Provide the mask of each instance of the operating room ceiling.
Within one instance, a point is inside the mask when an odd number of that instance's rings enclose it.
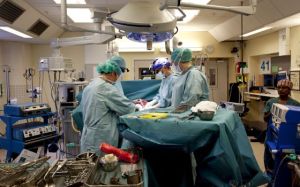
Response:
[[[204,9],[200,9],[200,13],[191,21],[187,23],[182,23],[178,22],[177,25],[180,31],[208,31],[219,41],[223,41],[237,39],[240,34],[240,16],[237,14],[219,10]],[[299,23],[288,24],[289,20],[278,22],[279,21],[300,12],[300,0],[258,0],[257,11],[256,16],[244,16],[244,28],[245,32],[254,30],[264,26],[276,22],[277,24],[275,28],[265,32],[273,32],[287,26],[293,26]],[[51,26],[55,27],[53,32],[49,33],[47,37],[36,37],[33,39],[23,39],[0,30],[0,40],[22,41],[40,43],[46,43],[51,38],[59,37],[63,30],[60,26],[61,22],[61,16],[60,5],[55,4],[53,0],[24,0],[31,8],[40,14],[51,22]],[[87,4],[86,7],[91,8],[95,8],[103,10],[109,10],[110,12],[117,11],[129,2],[127,0],[86,0]],[[242,2],[245,6],[249,4],[249,0],[213,0],[208,4],[227,6],[240,6]],[[5,22],[0,20],[0,25],[10,25]],[[16,28],[22,30],[22,24]],[[28,15],[26,19],[31,19]],[[11,0],[15,2],[19,0]],[[68,22],[72,22],[69,18]],[[85,27],[87,26],[83,25],[81,26]]]

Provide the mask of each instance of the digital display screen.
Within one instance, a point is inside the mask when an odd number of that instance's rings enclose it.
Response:
[[[264,86],[267,87],[274,87],[274,76],[272,75],[264,75]]]
[[[152,75],[153,74],[151,70],[148,69],[150,68],[140,68],[140,71],[141,75]]]

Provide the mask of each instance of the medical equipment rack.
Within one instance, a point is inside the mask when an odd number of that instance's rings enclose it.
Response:
[[[272,179],[272,186],[276,187],[285,186],[292,186],[292,173],[288,167],[288,163],[291,159],[291,155],[300,155],[300,121],[299,117],[300,111],[300,107],[285,105],[274,103],[271,109],[272,116],[272,120],[269,121],[267,131],[265,145],[265,153],[264,157],[265,165],[269,167],[273,164],[273,168],[268,168],[273,170],[268,172]]]
[[[10,161],[12,157],[12,153],[21,153],[22,149],[31,145],[43,142],[52,140],[57,138],[58,140],[59,136],[58,134],[54,135],[48,136],[43,137],[43,139],[34,141],[27,142],[14,139],[13,136],[14,127],[15,123],[21,120],[25,120],[32,119],[40,117],[43,118],[43,124],[47,125],[48,123],[48,119],[53,116],[54,116],[55,113],[49,112],[48,113],[38,114],[39,115],[21,116],[23,117],[18,116],[0,115],[0,119],[6,124],[6,133],[5,137],[0,137],[0,148],[6,149],[7,151],[6,157],[6,161]]]

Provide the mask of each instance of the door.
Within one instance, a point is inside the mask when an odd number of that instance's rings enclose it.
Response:
[[[153,73],[149,70],[149,68],[154,60],[155,59],[147,59],[143,60],[137,59],[139,60],[134,60],[134,80],[149,79],[154,79],[155,77]]]
[[[227,101],[228,89],[228,61],[224,60],[220,61],[216,60],[210,60],[206,62],[205,63],[205,72],[209,85],[209,90],[210,92],[209,99],[219,104],[222,101]]]

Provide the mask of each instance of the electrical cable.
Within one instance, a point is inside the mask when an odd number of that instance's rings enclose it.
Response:
[[[75,123],[74,123],[74,120],[73,117],[71,116],[71,125],[72,125],[72,129],[77,133],[80,133],[80,130],[78,130],[78,127],[75,127]],[[77,125],[76,126],[77,126]]]
[[[58,109],[57,104],[53,95],[53,91],[54,83],[52,83],[50,73],[48,70],[48,76],[50,85],[50,89],[51,97],[54,103],[56,112],[58,111]]]
[[[284,162],[285,160],[285,159],[289,158],[288,155],[285,155],[284,157],[280,162],[276,171],[276,174],[274,176],[273,183],[275,183],[277,177],[279,172],[280,168]]]
[[[69,155],[74,157],[78,156],[73,154],[72,154],[65,151],[61,149],[59,149],[60,152],[64,154]]]
[[[43,101],[43,97],[44,85],[44,70],[42,73],[42,82],[41,89],[42,87],[41,91],[41,95],[40,93],[41,99],[41,101]],[[48,103],[48,98],[47,101]]]
[[[39,70],[39,72],[38,83],[39,81],[38,85],[39,89],[41,89],[41,72]],[[39,101],[41,104],[41,98],[39,94]]]

